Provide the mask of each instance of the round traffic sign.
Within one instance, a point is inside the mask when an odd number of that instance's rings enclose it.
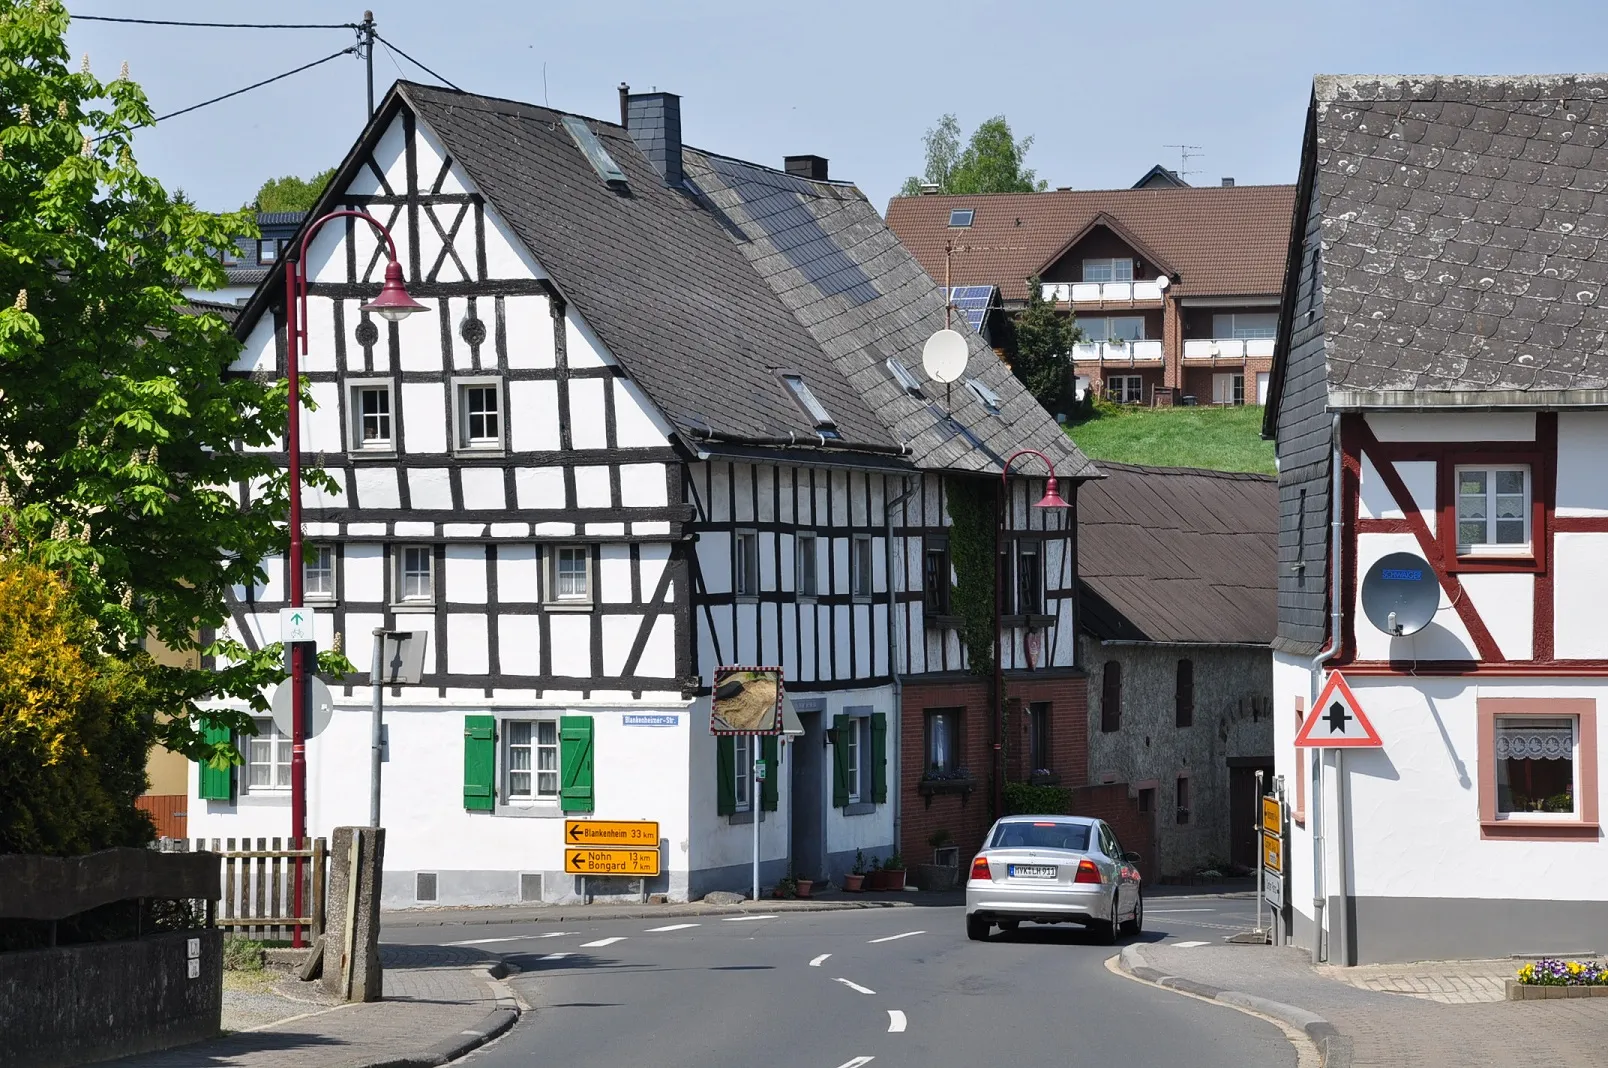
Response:
[[[316,677],[311,677],[309,681],[310,697],[308,712],[307,737],[315,736],[328,726],[333,710],[333,699],[329,687]],[[287,737],[293,737],[292,708],[292,681],[287,679],[277,687],[271,699],[272,718],[280,731]]]

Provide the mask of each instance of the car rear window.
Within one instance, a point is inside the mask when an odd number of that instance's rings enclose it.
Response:
[[[989,848],[1044,848],[1087,851],[1091,829],[1089,825],[1047,821],[1039,822],[1004,822],[997,827]]]

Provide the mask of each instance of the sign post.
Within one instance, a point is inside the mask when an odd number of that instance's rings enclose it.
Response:
[[[1264,793],[1264,772],[1258,768],[1254,773],[1255,795],[1260,801],[1263,807],[1263,814],[1256,829],[1257,840],[1261,839],[1266,823],[1266,809],[1267,799]],[[1260,933],[1264,931],[1262,921],[1263,899],[1265,890],[1263,879],[1263,865],[1259,864],[1257,868],[1257,919],[1256,930]]]
[[[749,795],[752,820],[752,894],[755,901],[759,899],[760,826],[762,810],[762,786],[767,772],[759,743],[760,737],[786,734],[783,711],[784,693],[782,668],[776,667],[748,667],[724,666],[715,669],[711,708],[711,732],[716,735],[745,735],[752,738],[752,770]]]
[[[428,632],[389,631],[377,627],[373,632],[373,651],[371,669],[372,697],[370,827],[380,827],[382,765],[384,752],[383,686],[416,685],[422,676],[424,650]]]

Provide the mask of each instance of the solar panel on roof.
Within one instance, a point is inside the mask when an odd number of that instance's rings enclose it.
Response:
[[[950,288],[950,302],[952,307],[963,312],[968,322],[975,331],[980,331],[988,311],[994,304],[995,286],[959,286]]]

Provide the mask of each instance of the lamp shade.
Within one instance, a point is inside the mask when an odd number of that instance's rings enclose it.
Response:
[[[1047,479],[1045,495],[1036,503],[1036,507],[1043,508],[1067,508],[1071,506],[1060,495],[1058,489],[1058,479],[1052,475]]]
[[[424,311],[425,307],[413,299],[406,290],[400,265],[392,259],[387,265],[381,291],[373,300],[361,306],[361,310],[375,312],[390,322],[398,322],[415,312]]]

